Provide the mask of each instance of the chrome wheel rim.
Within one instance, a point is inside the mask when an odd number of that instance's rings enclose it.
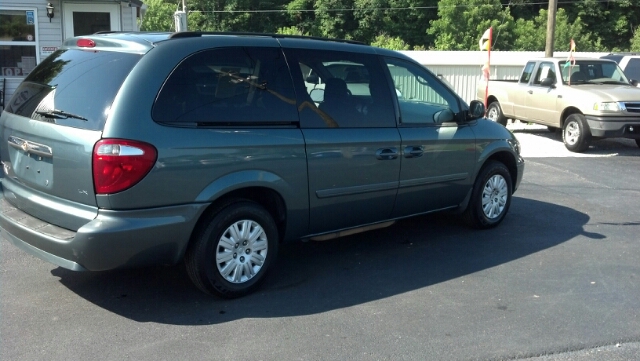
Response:
[[[482,195],[482,206],[484,214],[488,219],[494,219],[499,217],[503,212],[507,203],[508,197],[508,186],[504,177],[498,174],[491,177],[485,184]]]
[[[491,107],[488,111],[487,116],[487,118],[495,122],[497,122],[498,118],[498,111],[495,107]]]
[[[246,282],[250,280],[260,271],[263,266],[267,256],[268,242],[266,234],[263,228],[256,222],[249,220],[240,220],[229,226],[224,232],[218,242],[216,253],[216,259],[217,269],[225,280],[237,284]]]
[[[565,131],[565,140],[568,144],[572,145],[576,144],[580,136],[580,130],[578,125],[577,122],[572,121],[567,124]]]

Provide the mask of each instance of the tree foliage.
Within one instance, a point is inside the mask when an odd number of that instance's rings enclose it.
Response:
[[[640,26],[639,26],[635,29],[633,37],[631,40],[631,43],[630,50],[634,52],[640,52]]]
[[[399,37],[392,37],[385,34],[382,34],[377,36],[371,45],[378,47],[385,48],[393,50],[410,50],[410,46]]]
[[[438,4],[438,19],[431,21],[431,28],[427,31],[435,37],[435,50],[479,50],[479,38],[488,28],[492,27],[494,36],[492,47],[497,50],[508,50],[513,36],[513,29],[514,23],[508,8],[503,8],[499,0],[470,0],[463,2],[456,0],[441,0]]]
[[[543,51],[546,44],[548,2],[535,0],[511,0],[506,4],[500,0],[186,0],[188,8],[188,30],[219,31],[262,32],[317,36],[355,40],[379,46],[398,49],[477,50],[479,38],[489,26],[493,28],[492,50]],[[571,38],[576,42],[578,51],[639,51],[640,0],[618,0],[614,1],[582,0],[573,2],[560,2],[557,10],[554,43],[554,50],[567,52]],[[173,13],[181,6],[174,0],[145,0],[148,9],[140,26],[141,30],[170,31],[174,29]]]

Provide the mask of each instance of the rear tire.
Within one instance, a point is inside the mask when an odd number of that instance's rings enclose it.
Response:
[[[271,215],[261,206],[253,202],[244,200],[239,200],[221,208],[216,212],[211,212],[194,233],[193,239],[185,255],[185,262],[189,276],[194,284],[202,291],[209,294],[226,298],[235,298],[243,296],[255,290],[263,279],[270,265],[275,260],[278,244],[278,233],[276,225]]]
[[[475,181],[470,201],[462,216],[464,220],[470,227],[482,229],[486,229],[494,227],[501,223],[509,209],[512,196],[512,181],[510,173],[503,163],[495,161],[488,161],[478,175]]]
[[[487,118],[504,126],[506,126],[508,120],[504,115],[501,109],[500,105],[498,101],[495,101],[490,104],[489,105],[487,109]]]
[[[583,152],[589,147],[591,140],[591,133],[585,118],[583,114],[575,113],[577,114],[571,114],[565,121],[562,134],[563,141],[567,149],[573,152]]]

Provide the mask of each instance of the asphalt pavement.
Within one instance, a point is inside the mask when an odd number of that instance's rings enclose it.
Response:
[[[192,286],[182,266],[78,274],[43,262],[0,239],[0,360],[282,360],[435,360],[640,361],[640,182],[640,150],[633,141],[621,139],[597,141],[582,155],[566,151],[557,133],[549,133],[546,128],[517,123],[508,125],[520,140],[526,163],[524,179],[514,196],[509,214],[498,228],[484,231],[469,230],[452,214],[437,214],[399,221],[391,227],[323,242],[292,243],[281,246],[279,258],[259,291],[242,299],[224,300],[206,296]]]

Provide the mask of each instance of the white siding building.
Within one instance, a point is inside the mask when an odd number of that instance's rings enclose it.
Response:
[[[410,57],[429,69],[441,78],[446,80],[453,88],[467,103],[476,98],[477,85],[485,83],[481,69],[486,60],[487,52],[479,51],[403,51],[404,54]],[[544,52],[509,52],[493,51],[490,55],[490,79],[518,79],[526,62],[531,59],[545,56]],[[593,57],[598,58],[609,53],[598,53],[576,52],[574,57]],[[568,58],[569,52],[554,52],[554,57]]]
[[[8,101],[19,84],[39,62],[61,46],[64,38],[94,33],[98,31],[138,31],[138,19],[146,6],[141,0],[2,0],[0,4],[0,77],[0,109],[4,109],[4,104]]]

